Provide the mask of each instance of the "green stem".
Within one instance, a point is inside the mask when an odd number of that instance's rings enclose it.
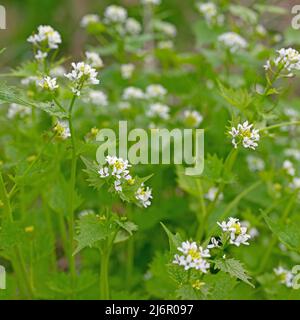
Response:
[[[260,129],[259,130],[260,132],[272,130],[278,128],[285,126],[296,125],[300,125],[300,121],[291,121],[289,122],[285,122],[278,124],[267,127]]]
[[[101,255],[100,274],[100,299],[103,300],[108,300],[109,298],[109,283],[108,278],[109,264],[110,250],[111,249],[107,248],[102,251]]]
[[[69,114],[68,119],[71,136],[72,151],[71,172],[70,182],[69,199],[68,217],[69,227],[69,259],[71,279],[71,286],[74,290],[75,285],[76,277],[75,255],[73,255],[74,249],[74,204],[73,205],[74,199],[75,188],[76,174],[76,166],[77,162],[76,155],[76,148],[74,132],[72,120],[72,114],[73,108],[77,97],[78,96],[74,95],[71,101],[69,109]]]
[[[204,194],[202,184],[199,178],[196,181],[198,190],[200,194],[200,204],[201,212],[197,212],[198,226],[196,237],[200,241],[202,240],[204,233],[205,227],[207,222],[208,216],[204,199]]]

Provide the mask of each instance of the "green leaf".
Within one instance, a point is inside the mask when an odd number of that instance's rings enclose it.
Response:
[[[23,242],[25,234],[24,230],[20,225],[19,223],[10,221],[5,219],[2,223],[0,231],[0,248],[4,250],[6,250],[11,249],[17,245],[21,244]]]
[[[300,226],[300,219],[295,217],[294,217],[290,219],[284,223],[280,222],[279,219],[274,219],[264,215],[264,219],[270,229],[276,236],[279,240],[292,250],[299,251],[300,249],[300,232],[299,234]]]
[[[80,218],[77,223],[77,229],[78,233],[75,237],[75,240],[78,242],[77,247],[73,255],[77,254],[79,252],[83,249],[87,247],[91,247],[96,246],[98,242],[107,238],[113,231],[113,225],[109,221],[105,220],[101,220],[100,217],[93,214],[89,214]]]
[[[91,162],[91,161],[83,157],[81,157],[81,158],[84,163],[86,167],[87,168],[83,170],[88,176],[87,181],[88,181],[90,186],[94,187],[95,189],[100,190],[103,185],[105,184],[105,180],[100,178],[99,173],[98,175],[99,167],[95,162]]]
[[[125,241],[132,236],[134,232],[138,230],[138,226],[132,222],[131,221],[127,221],[123,222],[117,219],[116,218],[116,222],[121,228],[118,232],[114,241],[114,243],[117,243]]]
[[[179,166],[176,167],[177,177],[177,182],[180,188],[189,194],[195,197],[199,197],[199,192],[197,184],[197,180],[198,178],[191,176],[189,176],[185,174],[185,170],[183,167]]]
[[[231,258],[227,259],[219,259],[215,260],[215,267],[220,270],[231,275],[232,276],[241,280],[251,286],[254,287],[254,285],[249,281],[251,278],[247,273],[243,266],[241,262],[235,259]]]
[[[181,237],[177,232],[175,235],[171,233],[171,232],[161,221],[161,224],[167,235],[169,240],[170,250],[171,253],[173,253],[177,251],[177,248],[181,246],[182,241]]]
[[[221,96],[232,106],[242,111],[246,109],[252,102],[253,101],[253,97],[246,89],[242,88],[234,89],[232,88],[228,88],[219,82],[219,87]]]

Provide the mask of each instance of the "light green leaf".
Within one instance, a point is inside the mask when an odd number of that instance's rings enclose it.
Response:
[[[215,267],[226,273],[227,273],[234,277],[239,279],[251,286],[254,287],[254,285],[249,281],[251,278],[247,273],[243,266],[241,262],[235,259],[231,258],[227,259],[217,259],[215,262]]]

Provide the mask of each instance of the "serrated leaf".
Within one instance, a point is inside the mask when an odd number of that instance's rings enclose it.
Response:
[[[177,248],[181,246],[182,241],[181,237],[177,232],[175,235],[171,233],[171,232],[161,221],[161,224],[167,235],[169,240],[170,250],[171,253],[173,253],[177,251]]]
[[[116,218],[116,222],[120,227],[121,228],[118,232],[114,241],[114,243],[119,243],[125,241],[130,238],[133,234],[135,232],[138,230],[138,226],[132,222],[131,221],[127,221],[123,222],[117,219]]]
[[[295,217],[291,219],[290,219],[284,223],[280,222],[279,219],[273,219],[265,215],[264,214],[264,219],[266,222],[271,231],[275,234],[278,239],[288,247],[293,250],[298,251],[300,250],[300,232],[299,234],[300,226],[300,219]]]
[[[241,262],[237,260],[232,258],[227,258],[229,259],[219,259],[215,260],[215,267],[220,270],[231,275],[232,276],[241,280],[251,286],[254,287],[254,285],[249,281],[251,278],[247,273],[243,266]]]
[[[73,255],[77,254],[79,252],[83,249],[87,247],[91,247],[96,245],[96,243],[107,238],[112,232],[113,228],[110,222],[106,220],[102,220],[97,216],[93,214],[89,214],[82,217],[77,221],[77,229],[78,233],[75,237],[75,240],[78,242],[77,247]]]
[[[253,97],[246,89],[242,88],[235,89],[226,87],[221,83],[219,81],[219,87],[221,96],[232,106],[242,111],[246,109],[252,102],[253,101]]]

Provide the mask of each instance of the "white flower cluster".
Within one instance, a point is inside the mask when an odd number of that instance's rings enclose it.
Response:
[[[281,283],[285,285],[289,288],[293,287],[293,284],[294,276],[292,272],[280,266],[279,267],[274,269],[275,274],[277,275]]]
[[[70,128],[68,122],[66,121],[57,120],[56,125],[55,123],[54,129],[53,129],[56,134],[57,137],[63,140],[65,140],[72,136],[71,135]]]
[[[129,168],[131,167],[127,160],[124,160],[115,156],[107,156],[105,165],[99,169],[98,173],[101,178],[109,178],[109,177],[113,178],[113,184],[115,192],[122,192],[124,184],[131,186],[135,184],[135,179],[131,176]],[[141,184],[135,193],[135,198],[142,206],[146,208],[151,205],[152,191],[149,187],[145,188],[144,184]]]
[[[104,14],[106,24],[107,23],[123,23],[126,21],[128,14],[126,9],[122,7],[115,5],[111,5],[106,8]]]
[[[108,98],[106,94],[103,91],[99,90],[91,90],[88,95],[88,97],[87,101],[89,101],[93,104],[99,106],[101,106],[106,107],[108,104]]]
[[[47,76],[40,80],[39,80],[37,84],[45,90],[54,91],[60,86],[57,85],[57,81],[56,78],[52,78],[48,76]]]
[[[274,72],[273,68],[275,67],[279,69],[279,71],[284,70],[288,72],[292,72],[294,70],[300,70],[300,53],[296,50],[292,48],[284,49],[286,48],[281,48],[281,49],[277,51],[278,56],[272,60],[268,60],[264,66],[265,71],[266,70],[270,70]]]
[[[294,166],[292,162],[288,160],[285,160],[283,163],[283,169],[286,173],[287,174],[290,176],[295,176],[295,172],[296,174]]]
[[[133,64],[129,63],[130,64],[125,64],[121,65],[121,74],[123,79],[130,79],[132,76],[135,69],[135,66]]]
[[[110,5],[105,9],[104,16],[104,23],[108,25],[114,25],[116,29],[115,30],[122,36],[126,34],[133,35],[137,35],[141,33],[142,29],[140,22],[133,18],[129,17],[126,9],[120,6],[114,5]]]
[[[141,4],[146,5],[159,5],[161,4],[161,0],[141,0]]]
[[[155,30],[162,33],[166,36],[170,38],[175,38],[177,34],[177,30],[175,26],[172,24],[168,22],[162,21],[157,21],[155,24]]]
[[[148,86],[147,85],[146,92],[146,97],[149,99],[158,99],[164,97],[167,93],[167,91],[162,85],[158,84],[152,84]]]
[[[216,24],[218,25],[222,25],[224,22],[224,16],[220,14],[218,14],[218,12],[217,8],[215,4],[211,2],[206,2],[208,3],[197,3],[196,6],[197,10],[203,15],[208,25]]]
[[[247,41],[242,37],[238,34],[234,32],[226,32],[218,37],[219,42],[221,43],[230,50],[230,52],[234,53],[242,49],[245,49],[248,45]]]
[[[145,97],[144,93],[141,89],[134,87],[128,87],[124,89],[122,97],[125,100],[137,100],[144,99]]]
[[[196,242],[192,242],[186,241],[181,243],[181,247],[176,248],[181,252],[180,254],[176,254],[174,257],[173,263],[184,267],[185,270],[194,269],[198,270],[206,274],[210,266],[206,259],[210,257],[210,254],[208,249],[204,249],[200,246],[198,246]]]
[[[167,120],[170,118],[169,111],[170,113],[170,109],[169,106],[166,105],[161,103],[155,103],[150,105],[147,114],[150,118],[158,118],[162,119]]]
[[[258,146],[257,142],[258,142],[260,138],[259,131],[258,129],[253,129],[253,124],[249,124],[247,120],[242,124],[238,124],[237,128],[233,127],[230,129],[229,133],[232,137],[232,144],[236,149],[241,142],[243,146],[245,148],[250,148],[254,150]]]
[[[140,188],[139,187],[135,195],[136,198],[142,206],[146,208],[151,205],[152,194],[152,190],[148,187],[145,188],[144,185],[143,183]]]
[[[104,64],[103,65],[103,61],[99,55],[100,54],[98,54],[94,52],[90,52],[88,51],[85,53],[86,57],[86,63],[90,65],[91,67],[96,68],[102,68]]]
[[[137,35],[141,33],[142,29],[141,25],[136,19],[132,18],[128,18],[125,23],[125,29],[128,34],[133,35]]]
[[[234,245],[239,246],[242,244],[247,245],[249,245],[248,240],[249,240],[251,236],[247,233],[247,227],[242,226],[240,222],[239,223],[239,219],[230,217],[228,221],[224,221],[221,223],[217,222],[217,223],[221,228],[223,231],[229,235],[230,243]]]
[[[84,62],[81,62],[77,63],[72,63],[73,70],[69,73],[64,75],[72,82],[72,92],[77,95],[79,96],[81,90],[85,83],[94,85],[99,84],[99,80],[97,79],[97,75],[98,75],[97,71],[88,64]]]
[[[184,118],[184,123],[185,121],[186,125],[193,127],[198,127],[203,120],[203,118],[201,114],[197,111],[193,110],[185,110],[183,114]]]
[[[30,36],[27,40],[29,42],[33,44],[37,50],[37,54],[35,56],[36,59],[41,60],[45,59],[48,55],[48,51],[52,49],[57,49],[59,44],[62,42],[60,34],[50,26],[46,25],[42,25],[38,27],[38,31],[37,33]]]
[[[98,15],[94,14],[88,14],[84,16],[83,16],[80,24],[82,28],[83,27],[88,27],[88,26],[93,24],[101,22],[100,21],[100,17]]]
[[[11,103],[9,106],[7,114],[7,118],[12,119],[18,115],[22,118],[26,116],[31,114],[31,109],[28,107],[23,106],[15,103]]]

